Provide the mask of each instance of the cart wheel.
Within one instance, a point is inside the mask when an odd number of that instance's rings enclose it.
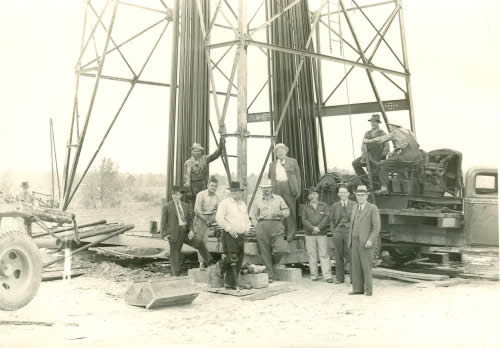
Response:
[[[6,310],[10,311],[20,309],[29,303],[37,293],[41,282],[42,262],[39,250],[33,241],[23,233],[19,231],[2,231],[0,234],[0,310]]]

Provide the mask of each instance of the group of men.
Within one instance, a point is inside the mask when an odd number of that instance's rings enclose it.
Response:
[[[239,182],[231,182],[229,186],[230,195],[221,202],[216,194],[218,183],[215,177],[208,178],[208,164],[220,156],[224,143],[223,137],[217,150],[208,156],[203,154],[204,148],[199,144],[193,144],[191,157],[184,164],[184,187],[174,186],[172,190],[172,200],[163,207],[161,218],[161,235],[170,242],[172,274],[180,275],[180,256],[183,243],[190,245],[198,250],[201,268],[211,265],[213,261],[206,247],[210,227],[216,223],[222,230],[222,242],[225,258],[219,268],[224,276],[225,287],[231,289],[237,286],[237,275],[240,271],[244,255],[244,236],[254,225],[257,241],[270,281],[274,278],[274,269],[287,252],[297,230],[297,201],[301,195],[302,186],[300,169],[296,160],[287,156],[288,146],[278,143],[274,148],[275,160],[270,164],[268,179],[260,184],[263,196],[254,202],[249,215]],[[388,174],[392,164],[404,161],[418,160],[421,154],[413,132],[394,124],[389,124],[389,135],[380,129],[380,115],[373,115],[370,119],[372,129],[365,133],[362,148],[362,156],[353,162],[354,169],[364,184],[359,186],[356,191],[357,203],[348,199],[349,194],[347,186],[341,186],[338,193],[340,200],[331,206],[319,201],[319,194],[313,189],[309,189],[308,200],[302,215],[302,222],[306,235],[306,247],[308,251],[312,281],[318,280],[318,258],[321,265],[323,276],[327,282],[333,283],[329,256],[327,252],[326,233],[329,227],[332,232],[336,253],[336,283],[344,283],[344,258],[351,258],[351,279],[353,287],[351,294],[361,294],[372,295],[371,271],[373,247],[376,243],[380,229],[380,219],[377,206],[367,202],[369,192],[367,176],[362,166],[375,166],[380,174],[381,187],[378,193],[387,192]],[[190,205],[181,201],[183,193],[187,193]],[[394,151],[389,154],[389,141],[394,142]]]
[[[353,289],[350,295],[364,294],[372,297],[373,291],[371,271],[372,267],[373,253],[380,231],[380,218],[378,208],[373,204],[367,202],[369,192],[365,185],[358,186],[356,192],[357,203],[349,199],[348,186],[342,185],[337,189],[340,200],[329,206],[325,203],[320,201],[318,192],[312,187],[308,192],[308,202],[304,208],[302,215],[302,221],[306,236],[306,248],[308,253],[311,281],[318,281],[318,258],[320,263],[323,277],[328,283],[344,284],[344,259],[350,260],[351,268],[351,280]],[[332,280],[330,257],[328,253],[327,233],[328,227],[332,233],[335,251],[335,269],[336,281]]]
[[[240,272],[244,256],[244,234],[250,231],[252,225],[255,227],[257,242],[269,276],[269,282],[273,282],[273,266],[279,265],[281,257],[289,251],[288,243],[292,241],[297,230],[296,219],[296,201],[300,196],[301,178],[297,160],[287,157],[288,148],[283,144],[277,144],[274,149],[276,160],[270,164],[269,179],[261,183],[262,198],[255,201],[249,215],[246,203],[242,196],[243,189],[238,182],[231,182],[228,189],[230,193],[228,197],[221,201],[217,195],[218,181],[214,176],[208,177],[208,164],[219,156],[223,145],[223,140],[214,154],[204,155],[202,145],[195,143],[192,147],[192,156],[184,163],[184,187],[176,186],[172,187],[172,200],[162,207],[161,222],[161,235],[169,241],[170,247],[172,275],[180,275],[180,260],[182,245],[185,243],[197,249],[201,269],[211,265],[213,261],[206,247],[209,229],[215,224],[223,230],[221,238],[224,254],[228,256],[219,264],[219,268],[225,279],[225,287],[233,289],[238,285],[235,275]],[[191,204],[180,201],[185,192]]]

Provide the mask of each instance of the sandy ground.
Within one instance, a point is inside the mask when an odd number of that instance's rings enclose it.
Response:
[[[478,281],[446,288],[420,288],[414,285],[388,280],[374,279],[374,297],[348,296],[349,284],[334,285],[323,282],[311,282],[306,273],[303,279],[296,283],[274,282],[272,286],[288,285],[298,290],[257,301],[244,301],[237,297],[215,294],[200,290],[200,294],[191,305],[150,310],[129,306],[124,302],[123,295],[130,283],[87,276],[76,278],[68,282],[58,281],[44,282],[34,300],[26,307],[16,312],[0,312],[1,320],[26,320],[54,322],[54,326],[0,326],[1,347],[109,347],[153,347],[189,343],[204,346],[273,346],[288,347],[377,345],[382,346],[410,346],[461,345],[471,347],[500,344],[498,325],[500,317],[500,284],[496,282]]]

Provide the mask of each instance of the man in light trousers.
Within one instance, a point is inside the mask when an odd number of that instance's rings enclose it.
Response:
[[[309,264],[311,276],[311,280],[315,281],[319,280],[318,275],[318,257],[320,262],[323,278],[329,283],[333,283],[331,268],[331,264],[327,246],[327,229],[329,225],[329,208],[327,204],[319,201],[319,194],[314,188],[310,188],[308,196],[309,201],[305,206],[302,215],[302,222],[306,235],[306,247],[309,257]]]

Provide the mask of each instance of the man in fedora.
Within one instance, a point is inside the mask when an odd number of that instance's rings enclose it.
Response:
[[[334,243],[335,253],[336,284],[344,283],[344,259],[350,260],[349,249],[347,244],[348,240],[351,222],[351,218],[353,210],[357,203],[349,199],[349,191],[347,186],[342,184],[338,188],[338,195],[341,199],[334,203],[331,208],[330,223],[330,229],[332,232],[332,238]]]
[[[380,127],[381,122],[379,114],[373,114],[369,120],[372,128],[365,133],[362,144],[362,155],[353,161],[352,164],[356,174],[365,185],[369,185],[369,181],[367,177],[367,174],[363,167],[367,167],[367,157],[371,160],[370,164],[372,171],[379,161],[384,160],[389,152],[389,143],[366,143],[365,140],[374,138],[386,135],[386,134]]]
[[[270,164],[268,177],[271,181],[272,187],[272,192],[282,197],[290,210],[290,215],[284,220],[286,234],[285,239],[290,243],[292,242],[297,230],[297,200],[301,195],[301,190],[302,186],[300,170],[297,160],[286,156],[289,150],[287,146],[281,143],[275,146],[273,151],[277,158]]]
[[[363,293],[367,296],[372,296],[373,291],[372,280],[372,269],[373,251],[379,235],[381,225],[379,211],[376,205],[367,202],[369,192],[364,184],[357,187],[356,196],[358,203],[354,208],[352,212],[351,217],[348,245],[351,250],[351,269],[352,291],[348,295],[358,295]]]
[[[394,145],[394,150],[389,154],[388,159],[383,162],[379,167],[381,186],[380,190],[376,191],[377,194],[387,193],[388,191],[389,173],[390,169],[399,167],[402,162],[413,162],[422,161],[423,157],[418,143],[414,134],[410,130],[403,128],[399,125],[392,123],[388,125],[390,132],[389,134],[370,139],[364,139],[364,142],[367,146],[372,145],[388,144],[391,140]]]
[[[284,227],[282,221],[289,216],[290,210],[281,196],[272,193],[272,185],[270,181],[266,180],[259,185],[262,191],[262,197],[253,203],[250,216],[253,224],[256,230],[256,236],[259,250],[264,262],[269,279],[269,283],[273,281],[273,266],[279,265],[281,258],[288,250],[288,246],[284,239],[285,235]]]
[[[194,143],[191,148],[192,150],[192,156],[185,161],[183,174],[184,180],[184,190],[187,192],[191,206],[191,208],[194,208],[194,204],[197,194],[201,191],[207,189],[208,171],[208,164],[217,159],[220,155],[225,142],[225,138],[221,137],[218,148],[211,154],[207,155],[203,155],[204,149],[199,143]]]
[[[229,188],[230,196],[224,199],[219,205],[216,215],[216,224],[223,229],[222,241],[223,243],[223,251],[226,256],[220,263],[221,269],[224,275],[224,281],[226,289],[236,289],[238,285],[238,276],[240,272],[244,256],[244,249],[245,233],[249,231],[251,227],[250,219],[248,215],[246,203],[242,199],[242,189],[239,182],[231,182]]]
[[[162,207],[160,229],[161,236],[169,242],[170,252],[171,271],[173,276],[181,276],[181,250],[184,243],[194,248],[202,255],[204,262],[208,265],[212,264],[212,259],[207,249],[205,244],[200,238],[196,236],[192,229],[193,215],[187,203],[181,201],[183,191],[180,186],[173,186],[171,195],[173,199]]]
[[[312,282],[318,280],[318,260],[319,258],[323,278],[329,283],[333,282],[332,277],[330,257],[328,253],[327,232],[329,224],[329,208],[326,203],[319,201],[319,195],[315,187],[311,187],[308,191],[308,198],[309,202],[305,205],[302,214],[302,222],[306,235],[305,239],[307,252],[309,257],[309,265]]]

